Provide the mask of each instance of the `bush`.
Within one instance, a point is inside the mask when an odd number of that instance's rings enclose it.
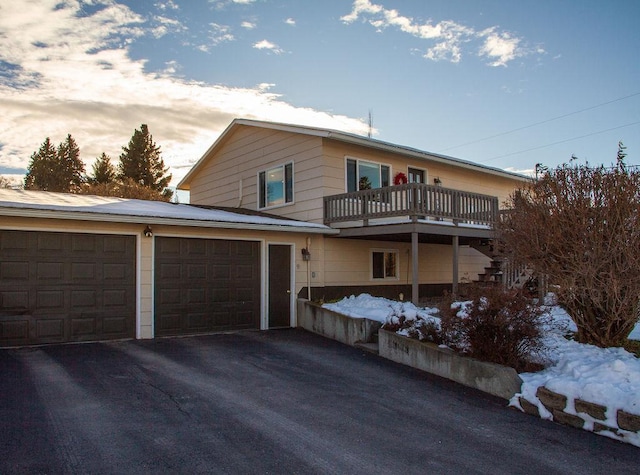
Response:
[[[497,224],[498,236],[511,260],[526,265],[554,286],[560,303],[568,310],[578,329],[576,338],[579,342],[593,344],[601,347],[622,346],[638,321],[640,308],[640,169],[627,167],[624,162],[624,147],[620,143],[617,162],[613,167],[566,164],[545,172],[542,176],[511,196],[506,205],[511,211]]]
[[[423,317],[411,312],[406,312],[403,304],[399,307],[393,307],[382,328],[389,331],[398,333],[411,338],[417,339],[421,341],[426,341],[438,344],[442,343],[442,339],[440,333],[440,326],[437,320],[431,317]]]
[[[441,308],[441,339],[455,350],[481,360],[513,367],[519,372],[538,369],[537,365],[530,362],[528,356],[542,349],[542,328],[547,319],[545,310],[539,305],[534,303],[518,290],[506,290],[500,287],[485,287],[471,291],[471,301],[455,304],[451,298],[446,299]]]

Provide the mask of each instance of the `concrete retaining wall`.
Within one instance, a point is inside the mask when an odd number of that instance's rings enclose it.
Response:
[[[298,299],[297,306],[298,326],[310,331],[352,346],[357,343],[370,342],[381,326],[380,322],[367,319],[361,319],[351,318],[324,308],[318,304],[302,299]]]
[[[441,348],[434,344],[422,342],[412,339],[381,329],[379,333],[379,347],[380,355],[386,358],[460,383],[506,399],[511,399],[515,394],[520,392],[522,381],[514,369],[496,364],[483,362],[456,354],[451,349]]]

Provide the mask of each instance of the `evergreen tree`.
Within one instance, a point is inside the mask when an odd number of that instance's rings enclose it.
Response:
[[[165,165],[161,157],[160,147],[155,144],[146,124],[142,124],[140,130],[136,129],[127,147],[123,147],[123,152],[120,156],[120,161],[118,167],[118,176],[119,180],[123,181],[128,178],[139,184],[150,188],[162,194],[170,199],[173,193],[167,187],[171,179],[171,175],[166,175],[168,169]]]
[[[113,182],[116,180],[117,172],[111,161],[110,157],[103,152],[100,157],[97,158],[92,167],[92,174],[87,180],[92,184],[105,184]]]
[[[55,171],[57,182],[56,186],[57,190],[51,191],[72,192],[78,192],[84,181],[85,166],[80,157],[80,150],[72,136],[68,134],[66,139],[59,146],[57,152],[57,160],[58,164]]]
[[[57,162],[57,153],[51,142],[49,137],[47,137],[38,151],[32,154],[25,178],[24,185],[25,189],[30,190],[35,190],[52,191],[55,186],[54,172]]]

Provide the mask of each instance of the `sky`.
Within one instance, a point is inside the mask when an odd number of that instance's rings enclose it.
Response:
[[[535,359],[544,363],[544,369],[535,373],[521,373],[521,391],[510,400],[510,405],[522,410],[520,397],[537,407],[541,418],[552,420],[553,416],[536,395],[537,389],[541,386],[569,398],[564,412],[580,416],[585,422],[583,430],[594,431],[594,423],[599,423],[618,430],[618,432],[602,431],[596,433],[640,447],[640,434],[619,429],[617,417],[618,409],[633,414],[640,414],[640,359],[622,348],[601,348],[568,339],[564,336],[578,330],[568,314],[560,306],[552,304],[553,297],[550,293],[547,308],[551,323],[546,326],[540,352]],[[406,324],[396,333],[407,336],[426,321],[440,325],[437,308],[418,308],[409,302],[399,302],[364,294],[356,296],[347,297],[338,302],[322,305],[324,307],[352,318],[365,318],[383,323],[388,322],[399,324],[398,316],[405,316]],[[600,421],[577,411],[574,402],[578,399],[608,407],[605,421]],[[465,315],[470,302],[459,302],[454,304],[460,307],[459,317]],[[640,322],[630,334],[629,339],[640,340]]]
[[[70,133],[77,142],[89,173],[95,158],[104,152],[115,162],[140,124],[147,124],[176,185],[235,117],[314,126],[367,135],[376,139],[517,172],[530,173],[538,162],[551,168],[576,157],[583,162],[608,165],[615,161],[619,140],[626,146],[627,164],[640,166],[640,30],[640,3],[636,0],[429,0],[0,0],[0,176],[22,180],[31,156],[48,136],[56,146]]]

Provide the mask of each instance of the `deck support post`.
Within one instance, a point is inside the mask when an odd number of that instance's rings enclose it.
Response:
[[[458,294],[459,271],[459,236],[455,235],[452,237],[453,255],[452,282],[452,293],[454,296]]]
[[[411,232],[411,246],[412,268],[412,295],[411,300],[414,305],[418,306],[419,302],[419,239],[418,241],[419,236],[418,232]]]

